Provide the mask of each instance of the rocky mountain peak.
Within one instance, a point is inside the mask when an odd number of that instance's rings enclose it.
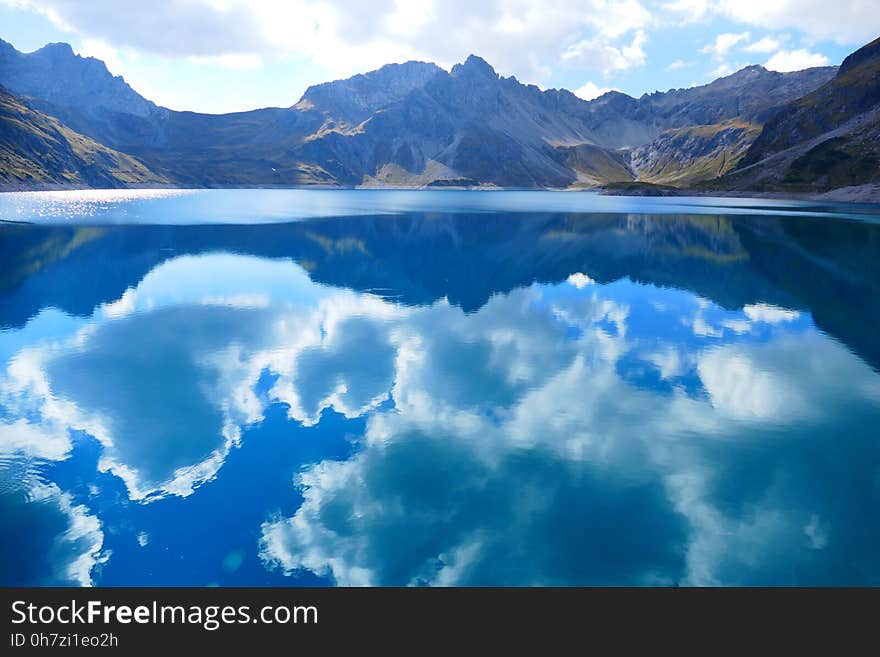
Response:
[[[120,77],[111,75],[103,61],[90,57],[84,58],[74,53],[70,45],[65,43],[51,43],[31,53],[21,53],[11,46],[0,48],[0,79],[7,88],[17,94],[37,99],[56,108],[73,110],[82,114],[93,114],[104,110],[146,117],[156,110],[156,106],[138,94]]]
[[[497,79],[498,75],[492,66],[486,60],[476,55],[472,54],[467,57],[464,63],[457,64],[452,68],[451,75],[455,77],[465,76],[478,77],[485,77]]]
[[[310,86],[295,107],[301,110],[315,109],[335,116],[348,122],[359,122],[377,110],[401,100],[414,90],[423,87],[443,69],[434,64],[417,61],[410,61],[403,63],[386,65],[376,70],[341,80]]]
[[[76,56],[70,44],[63,42],[55,42],[47,44],[33,53],[56,57],[74,57]]]
[[[874,60],[880,61],[880,37],[849,55],[843,61],[838,71],[842,75],[855,68],[869,61]]]

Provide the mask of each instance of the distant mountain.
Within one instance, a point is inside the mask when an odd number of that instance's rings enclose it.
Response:
[[[749,66],[704,86],[646,95],[639,100],[640,110],[671,128],[661,133],[651,142],[634,148],[630,154],[632,173],[640,181],[685,187],[723,175],[735,167],[744,156],[761,131],[762,124],[773,117],[781,105],[810,92],[833,78],[837,67],[818,67],[790,73],[771,72],[760,66]]]
[[[23,100],[0,87],[0,188],[72,186],[83,186],[115,188],[134,185],[169,184],[169,180],[155,174],[134,157],[113,150],[64,126],[56,119],[32,108]]]
[[[441,69],[405,95],[377,109],[355,127],[346,122],[346,107],[326,106],[322,109],[327,121],[319,132],[305,138],[293,154],[302,161],[311,162],[341,183],[374,185],[487,184],[521,187],[566,187],[577,180],[577,174],[565,161],[567,155],[558,148],[587,144],[597,145],[598,140],[591,128],[589,105],[566,91],[541,92],[538,88],[521,84],[513,78],[500,78],[488,63],[473,55],[447,73]],[[308,107],[310,93],[295,108],[316,111]],[[329,85],[347,86],[348,81]]]
[[[138,94],[120,77],[111,75],[103,62],[94,58],[77,56],[67,43],[51,43],[29,54],[19,53],[12,45],[0,39],[0,80],[5,87],[21,95],[37,99],[58,108],[78,108],[84,115],[99,116],[103,113],[119,113],[145,118],[157,112],[158,107]]]
[[[785,133],[798,112],[788,109],[826,88],[831,96],[839,79],[860,80],[870,73],[872,57],[864,53],[844,63],[839,76],[835,66],[781,74],[754,65],[703,86],[648,94],[637,99],[615,91],[588,102],[565,90],[543,90],[497,74],[487,62],[473,55],[448,71],[426,62],[392,64],[366,74],[310,87],[294,106],[218,115],[171,111],[144,99],[121,78],[112,75],[100,60],[76,56],[67,44],[52,44],[27,55],[0,40],[0,83],[25,100],[29,107],[113,151],[133,157],[153,175],[183,186],[263,185],[584,187],[635,182],[687,187],[731,180],[733,174],[764,159],[763,153],[784,146],[771,132]],[[795,167],[808,180],[816,167],[808,161]],[[841,116],[831,113],[826,120],[833,125]],[[847,102],[848,112],[859,108]]]
[[[310,86],[294,108],[302,112],[314,110],[324,115],[329,120],[351,128],[355,128],[379,110],[402,100],[412,91],[422,88],[435,76],[444,70],[434,64],[414,61],[401,64],[391,64],[369,73],[356,75],[348,79]]]
[[[880,38],[846,57],[833,79],[810,93],[780,108],[766,124],[735,171],[715,183],[722,188],[793,191],[822,191],[880,181]]]
[[[350,184],[492,184],[522,187],[587,185],[638,178],[640,172],[629,165],[629,151],[657,140],[670,140],[665,130],[739,120],[737,127],[723,126],[695,132],[691,140],[698,148],[688,156],[684,181],[714,177],[732,167],[758,133],[758,126],[750,123],[771,116],[777,104],[800,96],[832,78],[836,69],[829,67],[788,74],[773,73],[754,66],[704,87],[653,94],[636,99],[614,91],[588,103],[563,90],[542,91],[511,78],[499,77],[485,61],[473,55],[449,73],[439,70],[422,86],[388,104],[353,130],[342,110],[325,105],[324,115],[333,122],[301,149],[301,159],[315,163],[334,178]],[[721,148],[734,141],[733,151],[707,156],[707,152],[720,147],[703,139],[710,132],[713,140],[721,134]],[[332,88],[349,84],[345,81],[323,86]],[[348,132],[333,127],[348,124]],[[709,160],[722,162],[714,169]]]
[[[674,128],[696,125],[713,125],[736,118],[746,122],[763,123],[775,113],[779,106],[812,91],[833,78],[837,71],[837,67],[819,67],[786,73],[770,71],[761,66],[752,65],[705,85],[644,95],[639,101],[639,107],[655,116],[663,117],[669,126]]]

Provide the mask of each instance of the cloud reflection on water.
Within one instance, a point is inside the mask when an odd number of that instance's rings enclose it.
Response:
[[[880,415],[878,374],[795,312],[764,305],[728,312],[689,293],[624,282],[601,286],[576,272],[560,285],[533,285],[494,295],[479,311],[467,313],[443,299],[417,308],[313,282],[302,268],[288,261],[219,253],[170,259],[87,320],[57,322],[58,334],[45,329],[46,315],[0,337],[28,345],[14,352],[0,385],[7,431],[0,433],[7,453],[60,461],[68,457],[70,432],[83,430],[102,444],[98,468],[123,479],[130,499],[145,502],[172,495],[186,497],[216,476],[247,430],[264,419],[268,404],[285,404],[291,420],[307,426],[319,424],[325,408],[367,423],[349,460],[322,460],[304,469],[297,480],[305,500],[292,515],[269,517],[262,528],[261,553],[266,565],[291,572],[304,568],[344,584],[689,584],[877,581],[877,565],[869,555],[880,543],[873,516],[878,450],[870,433]],[[102,557],[99,522],[56,487],[49,496],[69,522],[46,521],[80,556],[57,560],[73,582],[85,583]],[[265,396],[255,392],[265,372],[273,377]],[[861,457],[853,468],[841,467],[851,451]],[[683,328],[659,335],[658,325]],[[845,427],[847,444],[833,440]],[[698,319],[712,330],[693,331]]]

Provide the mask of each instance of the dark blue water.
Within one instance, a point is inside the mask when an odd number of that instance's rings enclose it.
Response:
[[[251,190],[191,193],[79,193],[0,196],[0,220],[0,241],[0,584],[143,585],[699,585],[880,584],[880,234],[875,208],[761,201],[603,198],[587,194],[486,192],[289,192]]]

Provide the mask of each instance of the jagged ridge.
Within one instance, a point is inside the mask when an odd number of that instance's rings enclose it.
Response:
[[[140,161],[155,174],[178,185],[350,185],[385,186],[492,185],[510,187],[569,187],[644,181],[687,187],[729,172],[752,147],[762,124],[781,121],[778,109],[828,84],[837,71],[833,66],[782,74],[755,65],[701,87],[649,94],[636,99],[614,91],[587,103],[565,90],[543,90],[497,74],[486,61],[473,55],[448,72],[424,61],[389,65],[369,73],[310,87],[296,105],[220,115],[178,112],[159,107],[137,94],[122,78],[112,76],[100,60],[76,56],[66,44],[53,44],[27,55],[0,41],[0,79],[32,107],[59,120],[59,124]],[[862,76],[867,54],[846,61],[838,77]],[[807,162],[800,175],[809,177],[814,167]]]

